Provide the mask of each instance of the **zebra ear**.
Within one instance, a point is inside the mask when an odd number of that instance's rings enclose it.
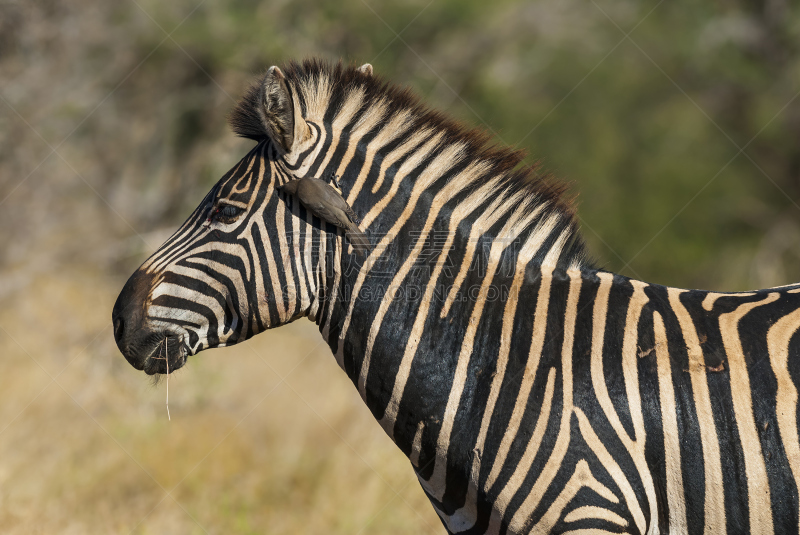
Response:
[[[302,118],[298,104],[292,95],[283,73],[277,66],[272,66],[268,71],[262,86],[262,121],[271,139],[287,153],[291,152],[298,142],[308,137],[308,126]]]
[[[357,70],[369,76],[372,76],[373,72],[373,68],[371,64],[367,63],[365,63],[365,64],[358,68]]]

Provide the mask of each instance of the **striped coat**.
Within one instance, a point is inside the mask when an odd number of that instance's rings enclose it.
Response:
[[[734,294],[687,291],[639,282],[593,268],[562,188],[546,178],[518,168],[522,154],[492,146],[484,133],[467,130],[423,105],[408,92],[375,78],[368,66],[356,69],[310,61],[271,70],[251,87],[230,118],[236,132],[258,143],[209,193],[183,226],[132,275],[115,304],[113,318],[117,346],[133,366],[152,374],[176,369],[201,350],[229,345],[305,316],[317,323],[334,356],[385,431],[405,454],[449,533],[797,533],[799,525],[800,452],[797,421],[798,340],[794,336],[800,325],[800,287]],[[337,177],[332,183],[358,216],[373,248],[362,262],[340,230],[292,197],[278,194],[277,187],[300,177]]]

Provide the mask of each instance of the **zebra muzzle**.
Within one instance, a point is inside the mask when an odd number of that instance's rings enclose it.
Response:
[[[186,342],[186,333],[181,333],[179,328],[160,325],[147,316],[147,307],[155,276],[138,270],[131,276],[119,296],[112,312],[112,322],[114,338],[120,351],[126,359],[135,369],[144,371],[150,375],[176,370],[184,365],[189,351]]]
[[[147,375],[170,373],[180,368],[186,363],[187,355],[187,349],[183,343],[181,336],[167,333],[158,336],[159,340],[153,349],[145,360],[143,369]]]

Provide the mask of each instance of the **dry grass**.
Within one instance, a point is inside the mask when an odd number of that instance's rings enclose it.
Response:
[[[0,374],[0,533],[440,533],[442,528],[406,461],[375,422],[310,322],[302,321],[262,335],[240,346],[202,353],[173,375],[172,422],[164,412],[163,384],[155,389],[142,373],[130,368],[114,346],[109,314],[121,280],[66,270],[34,278],[19,306],[0,311],[0,352],[3,356]]]
[[[222,41],[192,24],[223,20],[237,36],[245,19],[226,19],[226,4],[208,1],[188,19],[174,45],[145,12],[173,30],[199,3],[171,4],[168,13],[153,2],[118,4],[93,0],[31,1],[0,4],[0,260],[0,533],[412,533],[441,532],[440,524],[406,461],[377,425],[310,322],[302,321],[236,347],[203,353],[170,376],[172,421],[164,411],[166,383],[155,386],[126,362],[114,344],[109,314],[127,275],[169,235],[217,179],[247,151],[251,143],[234,138],[225,126],[225,115],[254,68],[268,66],[267,48],[237,43],[232,48],[243,54],[261,51],[244,63],[207,63]],[[198,49],[186,44],[195,31],[206,48]]]
[[[174,230],[211,187],[253,145],[230,134],[224,119],[252,75],[279,61],[313,55],[373,63],[380,74],[418,88],[428,103],[476,125],[486,121],[512,144],[520,140],[558,174],[581,183],[586,234],[612,267],[638,256],[628,274],[686,287],[697,284],[727,289],[777,285],[795,280],[800,253],[797,211],[748,161],[751,156],[780,188],[796,198],[795,162],[796,110],[774,116],[794,95],[797,54],[789,49],[779,63],[762,61],[747,40],[740,60],[727,43],[722,54],[693,48],[693,39],[728,25],[732,11],[662,5],[635,34],[648,55],[631,46],[616,47],[621,35],[602,10],[581,8],[574,2],[440,2],[377,3],[354,0],[325,6],[306,0],[292,2],[13,0],[0,3],[0,318],[0,533],[442,533],[442,528],[406,461],[380,429],[310,323],[301,321],[233,348],[203,353],[171,376],[173,421],[164,412],[165,383],[154,385],[125,362],[113,343],[110,307],[128,274]],[[624,1],[606,3],[621,27],[632,28],[649,10]],[[727,130],[740,144],[750,139],[749,158],[732,159],[735,149],[695,106],[698,101]],[[651,54],[664,66],[685,65],[670,75],[693,97],[691,101],[650,65]],[[684,17],[693,21],[683,40],[670,39]],[[699,188],[724,166],[727,171],[693,202]],[[757,62],[773,73],[758,75]]]

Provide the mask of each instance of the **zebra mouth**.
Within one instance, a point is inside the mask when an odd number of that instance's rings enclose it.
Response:
[[[187,360],[188,352],[188,348],[184,342],[182,336],[173,334],[166,334],[157,340],[153,349],[146,359],[142,370],[148,375],[163,374],[171,373],[184,366]]]

